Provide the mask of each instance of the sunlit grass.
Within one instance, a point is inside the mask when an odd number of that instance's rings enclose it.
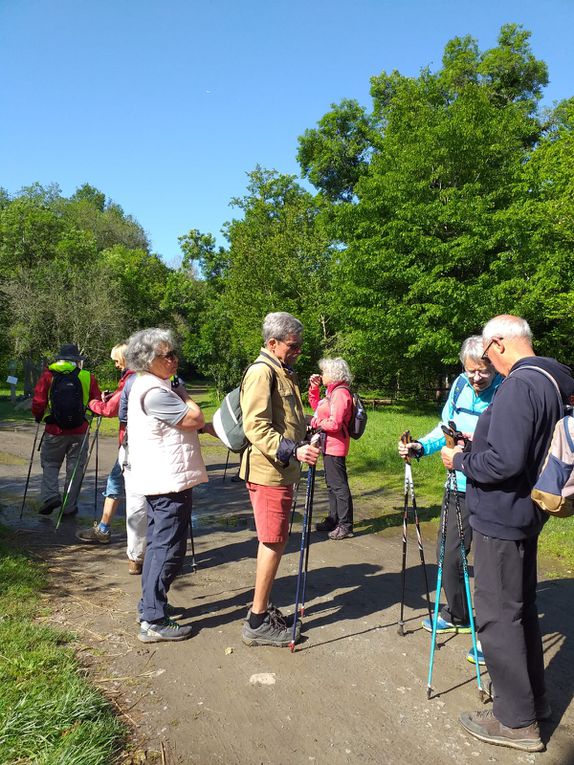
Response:
[[[39,594],[46,581],[44,566],[16,549],[13,540],[0,526],[0,687],[0,763],[46,765],[109,765],[120,750],[125,730],[103,695],[82,676],[71,645],[72,636],[33,621],[40,611]]]

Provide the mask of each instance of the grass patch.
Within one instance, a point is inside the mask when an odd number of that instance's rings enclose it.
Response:
[[[16,548],[8,532],[0,527],[0,659],[0,763],[46,765],[107,765],[113,763],[121,748],[126,731],[104,696],[83,677],[71,646],[72,635],[32,621],[40,609],[39,594],[46,580],[45,567]]]

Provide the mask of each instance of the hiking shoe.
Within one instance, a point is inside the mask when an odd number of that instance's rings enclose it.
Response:
[[[463,728],[477,739],[493,744],[517,749],[528,752],[534,752],[543,751],[545,747],[540,737],[539,725],[535,722],[528,726],[519,728],[510,728],[504,725],[495,718],[491,709],[460,714],[459,720]]]
[[[478,664],[481,666],[485,666],[486,664],[483,652],[482,651],[480,641],[477,641],[477,650]],[[471,648],[468,653],[466,658],[470,663],[475,664],[475,658],[473,649]]]
[[[61,505],[61,499],[57,497],[52,499],[45,502],[39,510],[39,514],[48,515],[52,513],[54,509],[55,509]]]
[[[294,613],[286,616],[276,607],[271,602],[268,605],[267,613],[271,615],[280,625],[290,630],[292,636],[292,631],[294,620]],[[302,627],[302,620],[300,616],[297,621],[296,634],[296,641],[299,640]],[[247,623],[249,623],[249,618],[251,614],[251,608],[249,608],[245,621]]]
[[[166,619],[173,616],[180,615],[185,612],[186,608],[184,607],[173,606],[167,602],[165,609]],[[147,624],[143,618],[143,612],[138,608],[136,616],[136,620],[138,624]]]
[[[458,625],[448,622],[439,615],[437,621],[437,634],[454,633],[459,633],[463,634],[470,633],[471,631],[470,625]],[[422,627],[427,631],[432,633],[433,623],[431,619],[427,617],[422,622]]]
[[[98,522],[95,522],[91,528],[80,530],[76,533],[76,538],[83,542],[92,543],[109,544],[111,540],[111,532],[109,529],[107,532],[100,530]]]
[[[324,520],[319,522],[315,524],[316,531],[323,532],[330,532],[334,530],[337,525],[335,521],[328,515]]]
[[[288,628],[283,620],[276,617],[275,613],[268,611],[263,622],[258,628],[254,629],[250,626],[249,621],[245,621],[243,625],[242,638],[243,643],[249,646],[262,645],[281,647],[289,647],[292,639],[292,629]],[[295,643],[299,640],[300,634],[296,634]]]
[[[183,626],[168,618],[158,622],[149,623],[142,620],[138,637],[141,642],[147,643],[181,641],[190,638],[192,634],[192,625],[187,625]]]
[[[128,559],[128,573],[131,575],[141,575],[143,565],[141,561],[136,560]]]
[[[79,511],[77,506],[72,508],[68,508],[63,512],[62,516],[63,518],[67,518],[72,517],[78,514]]]
[[[341,540],[347,538],[353,537],[353,533],[352,530],[346,528],[339,525],[333,531],[329,532],[328,537],[332,540]]]

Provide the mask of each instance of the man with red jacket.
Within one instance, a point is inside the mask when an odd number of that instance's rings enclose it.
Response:
[[[54,362],[43,372],[35,388],[32,403],[32,413],[39,424],[44,417],[45,427],[41,449],[41,462],[43,473],[41,490],[42,506],[39,514],[47,515],[61,505],[62,499],[59,489],[59,474],[62,463],[66,458],[66,487],[70,486],[65,515],[69,516],[78,513],[77,501],[86,460],[88,443],[85,435],[89,427],[85,414],[89,399],[101,398],[101,392],[94,375],[82,369],[84,358],[75,344],[63,344]],[[75,467],[76,471],[73,484],[69,486]]]

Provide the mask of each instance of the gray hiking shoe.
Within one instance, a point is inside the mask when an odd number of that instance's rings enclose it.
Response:
[[[165,610],[165,616],[168,618],[173,616],[182,615],[185,611],[187,607],[179,606],[174,606],[169,603],[167,603]],[[143,619],[143,613],[137,608],[136,615],[136,622],[141,625],[144,624],[150,624]]]
[[[109,544],[111,540],[111,531],[104,532],[100,530],[98,522],[95,522],[91,528],[80,530],[76,533],[76,538],[83,542],[92,543]]]
[[[142,620],[138,637],[140,641],[145,643],[181,641],[190,638],[192,634],[192,625],[187,625],[183,626],[168,618],[160,622],[149,623]]]
[[[538,724],[535,722],[528,726],[520,728],[510,728],[504,725],[495,718],[492,710],[480,710],[475,712],[464,713],[460,715],[459,720],[464,729],[476,738],[488,743],[517,749],[528,752],[534,752],[543,751],[545,747],[541,739]]]
[[[248,620],[243,623],[242,640],[247,646],[264,645],[279,647],[289,647],[292,639],[292,628],[289,628],[283,616],[279,618],[274,611],[268,611],[262,624],[256,629],[252,628]],[[295,642],[298,642],[300,635],[300,630],[298,627],[296,635]]]
[[[277,623],[288,629],[292,632],[292,630],[294,619],[294,615],[290,613],[287,617],[281,612],[279,608],[275,606],[270,602],[267,610]],[[302,620],[300,616],[297,621],[296,634],[296,641],[299,640],[302,627]],[[246,616],[245,623],[249,623],[249,618],[251,614],[251,608],[249,608]]]

